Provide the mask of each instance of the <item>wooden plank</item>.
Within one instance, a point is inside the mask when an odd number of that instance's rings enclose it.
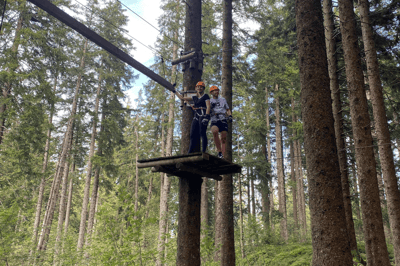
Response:
[[[232,164],[234,165],[225,165],[219,166],[214,169],[214,171],[218,172],[218,174],[238,173],[242,172],[241,171],[241,167],[238,165]]]
[[[200,156],[203,156],[201,152],[197,152],[195,153],[180,155],[179,155],[164,157],[153,158],[145,159],[139,159],[138,162],[141,163],[155,161],[160,161],[172,159],[184,158]]]
[[[179,170],[195,174],[205,177],[211,178],[216,180],[221,181],[222,179],[222,177],[221,176],[197,169],[186,165],[182,163],[177,163],[176,166]]]
[[[175,90],[174,86],[169,82],[151,70],[134,59],[129,55],[118,48],[93,31],[88,28],[83,24],[78,21],[56,6],[49,1],[45,0],[27,0],[29,1],[48,13],[71,28],[83,35],[85,37],[104,49],[121,60],[125,62],[162,86],[167,89],[174,92]]]
[[[138,168],[143,168],[157,166],[170,165],[174,165],[178,163],[185,162],[183,163],[198,162],[203,161],[203,159],[204,159],[202,155],[199,156],[191,157],[177,158],[169,159],[154,161],[150,161],[139,163],[138,164]]]
[[[172,170],[166,168],[162,166],[158,166],[160,165],[156,166],[155,166],[151,168],[151,171],[154,172],[161,172],[171,175],[176,176],[176,172]]]

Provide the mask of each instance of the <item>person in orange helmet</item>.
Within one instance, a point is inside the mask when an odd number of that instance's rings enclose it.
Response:
[[[210,99],[211,109],[211,130],[218,153],[218,157],[222,159],[224,158],[226,150],[226,141],[228,129],[228,122],[232,122],[232,114],[227,102],[225,98],[219,96],[220,89],[216,86],[210,86],[210,93],[213,97]]]
[[[202,141],[202,152],[206,152],[208,142],[207,137],[207,129],[210,118],[210,99],[209,95],[205,93],[205,85],[203,81],[198,81],[195,87],[196,92],[197,90],[197,95],[192,97],[183,97],[180,93],[176,91],[175,93],[179,99],[186,101],[192,101],[195,103],[192,107],[195,114],[192,123],[190,133],[190,143],[188,153],[192,153],[194,149],[197,145],[200,137]]]

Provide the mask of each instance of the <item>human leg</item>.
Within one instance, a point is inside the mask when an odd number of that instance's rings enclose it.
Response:
[[[219,135],[219,128],[215,125],[214,124],[211,128],[211,131],[213,135],[214,142],[218,152],[219,152],[223,151],[221,149],[221,143]]]
[[[207,132],[208,122],[207,124],[203,124],[203,122],[201,118],[199,125],[200,127],[200,135],[202,142],[202,152],[206,152],[207,146],[208,145]]]
[[[226,149],[226,143],[227,135],[227,131],[222,131],[221,134],[221,147],[224,158],[225,157]]]
[[[190,132],[190,143],[188,153],[192,153],[195,148],[199,143],[200,134],[199,119],[195,116],[193,119]]]

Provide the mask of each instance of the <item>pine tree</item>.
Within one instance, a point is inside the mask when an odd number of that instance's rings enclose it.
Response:
[[[379,67],[374,40],[373,35],[372,28],[369,17],[369,0],[359,0],[359,6],[360,16],[364,49],[365,49],[368,78],[374,117],[374,123],[378,141],[380,160],[387,198],[388,211],[391,228],[393,235],[393,241],[396,264],[400,264],[400,192],[398,186],[394,163],[393,152],[390,144],[388,145],[391,141],[384,103],[382,87],[379,71]]]
[[[340,25],[346,70],[346,75],[348,86],[350,110],[356,157],[360,183],[360,196],[363,219],[364,234],[366,246],[367,260],[367,264],[390,265],[387,248],[384,236],[382,216],[379,199],[379,190],[376,175],[376,163],[374,155],[372,138],[370,124],[370,120],[365,92],[364,80],[359,52],[358,42],[352,1],[339,0]]]
[[[347,239],[347,232],[346,228],[339,168],[336,150],[334,127],[329,86],[329,78],[327,65],[321,2],[312,0],[308,1],[296,1],[296,12],[297,36],[299,51],[300,78],[302,89],[302,112],[304,124],[304,135],[308,172],[309,193],[313,250],[313,265],[334,265],[340,262],[344,265],[352,265],[352,260],[349,243]]]

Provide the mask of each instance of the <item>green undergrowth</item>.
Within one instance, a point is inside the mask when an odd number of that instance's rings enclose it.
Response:
[[[240,249],[236,251],[237,256],[236,261],[236,265],[250,265],[259,266],[263,265],[268,266],[307,266],[311,265],[312,255],[312,245],[307,243],[305,244],[297,244],[275,245],[264,245],[256,247],[247,253],[245,258],[241,258]]]

